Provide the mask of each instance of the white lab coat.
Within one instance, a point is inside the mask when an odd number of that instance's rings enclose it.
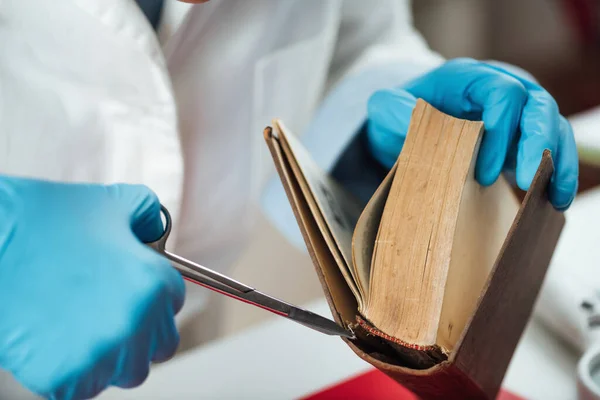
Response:
[[[323,168],[329,168],[364,119],[366,100],[373,89],[398,84],[439,64],[442,59],[430,51],[412,26],[408,0],[215,0],[192,7],[183,20],[178,19],[182,5],[167,1],[160,41],[133,0],[66,0],[53,2],[36,0],[2,0],[0,11],[0,173],[67,181],[144,183],[154,190],[173,215],[175,231],[171,243],[179,254],[221,271],[235,260],[251,228],[259,194],[272,170],[261,131],[275,117],[280,117],[297,133],[307,130],[308,145]],[[292,240],[297,229],[280,186],[271,183],[266,201],[268,213]],[[204,290],[188,285],[188,295],[181,319],[189,318],[202,306]],[[342,81],[338,99],[321,108],[321,102],[332,86]],[[388,67],[389,73],[376,72],[380,67]]]

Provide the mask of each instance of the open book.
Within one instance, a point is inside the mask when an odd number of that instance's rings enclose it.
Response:
[[[265,132],[265,137],[327,297],[337,322],[356,331],[357,340],[350,344],[358,354],[385,372],[401,367],[400,381],[404,382],[406,377],[429,376],[437,369],[452,365],[479,310],[494,274],[510,246],[509,242],[524,211],[503,176],[492,186],[482,187],[475,180],[474,168],[483,131],[483,123],[457,119],[440,112],[420,99],[414,109],[405,143],[396,163],[364,209],[341,187],[315,164],[298,139],[278,119]],[[526,282],[533,294],[517,301],[520,326],[515,343],[522,330],[565,219],[548,205],[544,190],[552,171],[551,159],[546,153],[539,172],[545,172],[546,181],[538,177],[536,194],[544,214],[528,218],[548,221],[541,246],[537,237],[530,257],[521,253],[510,258],[514,265],[505,268],[523,267],[523,278],[528,277],[528,261],[540,282]],[[523,287],[514,292],[518,297]]]

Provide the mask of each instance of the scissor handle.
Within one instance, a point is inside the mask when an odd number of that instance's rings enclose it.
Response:
[[[160,207],[160,212],[164,215],[165,219],[165,227],[163,232],[161,236],[157,239],[155,241],[146,243],[149,246],[162,253],[165,251],[166,246],[166,242],[171,232],[172,224],[172,220],[171,216],[169,212],[165,206],[161,204]]]
[[[170,234],[172,226],[172,220],[170,214],[166,208],[161,203],[161,212],[165,217],[165,227],[162,235],[156,241],[144,243],[174,263],[174,267],[187,279],[195,283],[210,289],[231,294],[247,293],[255,289],[243,284],[220,273],[193,262],[166,250],[166,242]],[[180,268],[185,266],[185,269]]]

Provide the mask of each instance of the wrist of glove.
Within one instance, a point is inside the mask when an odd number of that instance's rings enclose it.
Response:
[[[184,285],[180,274],[164,259],[142,243],[154,239],[162,233],[159,201],[150,190],[142,186],[64,184],[0,176],[0,331],[0,367],[10,372],[28,389],[45,397],[68,399],[88,398],[94,396],[109,385],[128,387],[139,385],[147,376],[150,362],[168,359],[175,351],[179,341],[174,316],[183,305]]]
[[[518,187],[527,191],[536,172],[544,149],[550,149],[556,169],[550,184],[549,196],[552,203],[557,209],[566,210],[571,203],[578,188],[578,155],[571,126],[560,113],[556,102],[549,93],[535,82],[497,66],[469,59],[456,59],[447,62],[438,68],[398,88],[379,91],[373,94],[368,103],[368,145],[374,157],[385,167],[390,168],[396,160],[402,147],[416,99],[420,97],[440,110],[456,117],[484,121],[485,131],[476,163],[476,178],[483,185],[491,185],[504,170],[514,174]]]

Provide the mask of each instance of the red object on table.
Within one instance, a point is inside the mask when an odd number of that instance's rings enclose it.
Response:
[[[344,400],[348,399],[365,400],[418,400],[417,396],[378,370],[373,370],[354,377],[318,392],[310,395],[301,400]],[[497,400],[525,400],[520,397],[503,390],[498,395]]]

